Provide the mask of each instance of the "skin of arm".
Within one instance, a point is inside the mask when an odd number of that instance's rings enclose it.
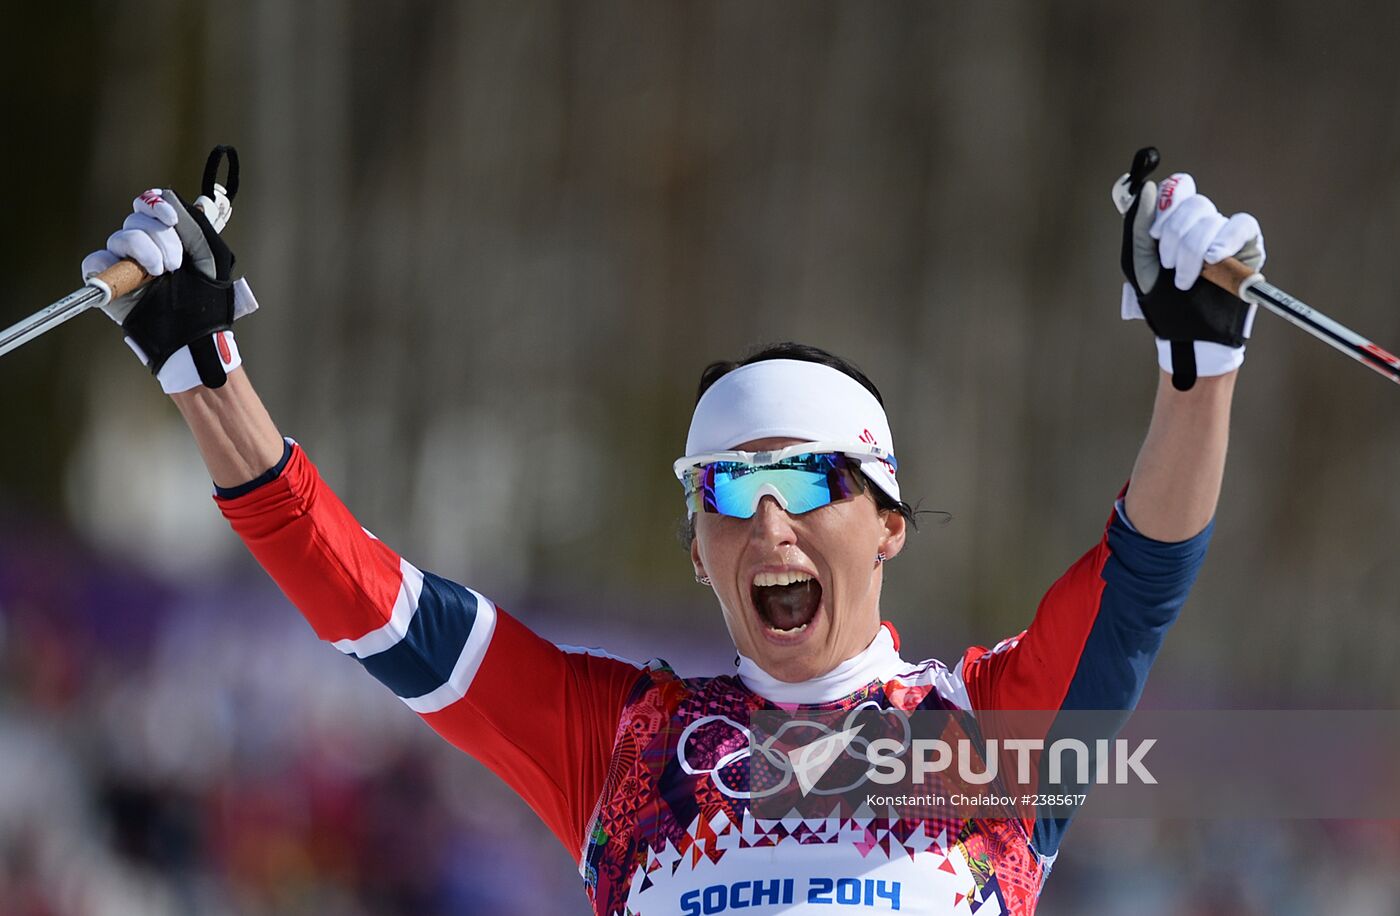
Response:
[[[283,455],[283,438],[251,385],[243,368],[229,372],[226,384],[217,389],[200,387],[171,396],[190,429],[215,485],[228,488],[235,487],[254,479],[276,465]]]
[[[1125,502],[1126,513],[1136,530],[1152,539],[1170,542],[1185,540],[1201,532],[1214,516],[1221,488],[1227,448],[1229,416],[1237,370],[1220,376],[1199,378],[1191,390],[1184,392],[1174,390],[1169,373],[1161,372],[1150,426],[1134,467]]]

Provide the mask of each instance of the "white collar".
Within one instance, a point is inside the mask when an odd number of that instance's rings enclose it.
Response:
[[[771,702],[781,704],[809,704],[830,702],[853,693],[873,681],[887,681],[908,665],[899,655],[891,628],[883,624],[874,639],[862,652],[843,662],[826,674],[801,682],[786,682],[773,677],[750,658],[738,655],[738,675],[748,689]]]

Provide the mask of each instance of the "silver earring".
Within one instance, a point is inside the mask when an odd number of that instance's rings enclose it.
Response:
[[[709,576],[696,574],[695,581],[699,584],[709,586],[713,583]]]
[[[888,558],[885,553],[881,552],[877,552],[875,563],[877,567],[887,560]]]

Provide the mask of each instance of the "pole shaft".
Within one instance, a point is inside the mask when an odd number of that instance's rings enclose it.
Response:
[[[1284,291],[1260,279],[1248,285],[1243,296],[1246,300],[1261,305],[1277,314],[1343,353],[1362,363],[1393,382],[1400,383],[1400,359],[1383,348],[1307,305]]]
[[[76,291],[0,332],[0,357],[21,345],[72,318],[89,308],[102,302],[106,294],[102,289],[88,285]]]
[[[92,277],[87,285],[44,308],[0,333],[0,357],[92,307],[104,305],[111,299],[117,299],[137,289],[151,278],[136,262],[124,258]]]
[[[1395,383],[1400,384],[1400,358],[1375,343],[1264,280],[1263,276],[1232,257],[1204,268],[1202,274],[1206,279],[1246,301],[1263,306]]]

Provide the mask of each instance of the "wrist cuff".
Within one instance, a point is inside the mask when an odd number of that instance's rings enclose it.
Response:
[[[271,468],[252,480],[234,487],[226,488],[215,485],[214,490],[216,497],[223,499],[233,499],[244,495],[276,479],[282,473],[292,454],[293,439],[284,437],[284,451],[279,461]]]
[[[202,383],[188,347],[184,346],[170,356],[157,374],[157,378],[165,394],[174,394],[200,387]],[[241,365],[241,357],[232,330],[215,332],[216,350],[226,373],[233,371]]]
[[[1196,340],[1193,345],[1195,355],[1198,377],[1210,377],[1224,375],[1239,368],[1243,364],[1246,348],[1242,346],[1235,348],[1216,343]],[[1156,338],[1159,365],[1165,372],[1172,373],[1171,342]]]

